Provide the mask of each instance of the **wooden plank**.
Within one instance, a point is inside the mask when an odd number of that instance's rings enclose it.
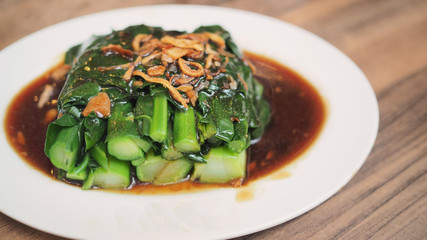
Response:
[[[40,231],[25,225],[1,213],[0,214],[0,239],[15,240],[13,239],[20,240],[30,240],[34,239],[53,240],[66,240],[66,238],[62,238],[51,234]]]
[[[397,81],[403,77],[423,67],[427,62],[427,33],[426,29],[427,23],[427,1],[419,0],[401,1],[397,0],[387,1],[364,1],[358,0],[333,2],[335,1],[313,1],[312,2],[279,17],[284,20],[292,22],[315,33],[329,41],[351,57],[362,69],[370,80],[375,91],[379,92],[389,84]]]
[[[427,191],[426,193],[427,179],[426,170],[427,158],[422,158],[405,170],[390,182],[380,189],[384,191],[388,189],[396,189],[400,190],[366,218],[348,232],[338,237],[345,239],[365,239],[369,238],[382,239],[415,239],[416,236],[411,237],[412,233],[407,231],[403,231],[406,227],[411,226],[413,233],[423,229],[427,215],[427,205],[415,207],[421,203],[427,203]],[[414,210],[421,211],[421,215],[415,214],[411,215],[405,214],[410,208],[413,213]]]
[[[420,239],[424,239],[427,235],[426,225],[427,219],[427,197],[425,196],[410,205],[396,216],[395,218],[391,219],[391,222],[380,229],[371,237],[374,239]],[[425,187],[427,183],[425,177],[421,183],[425,192]]]

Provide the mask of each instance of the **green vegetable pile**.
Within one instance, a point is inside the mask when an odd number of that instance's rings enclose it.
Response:
[[[58,100],[58,118],[49,125],[46,138],[45,152],[57,170],[57,178],[81,184],[83,189],[99,188],[131,188],[134,181],[161,185],[190,180],[205,183],[243,182],[246,174],[246,150],[253,139],[261,138],[270,116],[269,104],[263,99],[263,87],[253,76],[251,68],[243,59],[229,33],[219,26],[201,26],[191,33],[172,31],[166,31],[161,28],[142,25],[137,25],[102,36],[94,36],[90,40],[69,49],[65,57],[65,64],[72,66]]]

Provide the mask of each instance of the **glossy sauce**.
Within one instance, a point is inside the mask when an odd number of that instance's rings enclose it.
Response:
[[[256,143],[250,146],[248,153],[248,161],[247,177],[244,183],[245,185],[258,178],[263,177],[274,172],[290,162],[306,150],[313,142],[318,135],[325,120],[325,106],[317,91],[304,79],[298,74],[274,61],[260,56],[245,52],[245,58],[256,67],[256,77],[264,86],[265,96],[271,107],[271,119],[262,138]],[[18,154],[33,167],[53,178],[53,167],[50,161],[44,154],[44,143],[48,124],[45,120],[46,114],[50,109],[56,109],[56,98],[62,88],[63,82],[56,82],[50,77],[55,68],[49,71],[25,87],[12,101],[7,112],[4,127],[10,143]],[[113,190],[116,191],[130,193],[146,193],[155,194],[194,191],[210,188],[231,186],[223,184],[204,184],[186,181],[182,183],[163,186],[156,186],[149,184],[134,184],[131,190]],[[54,86],[54,98],[41,108],[37,107],[38,98],[47,84]]]
[[[250,181],[269,174],[287,164],[305,151],[319,134],[325,120],[326,110],[323,102],[317,91],[303,78],[298,74],[290,69],[270,59],[249,53],[245,52],[245,55],[256,68],[255,76],[264,86],[264,94],[267,101],[269,102],[271,110],[271,118],[266,130],[260,141],[250,146],[248,154],[249,158],[247,181]]]

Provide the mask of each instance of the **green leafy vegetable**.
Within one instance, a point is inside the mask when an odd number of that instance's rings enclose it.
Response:
[[[58,110],[62,115],[49,125],[46,138],[45,152],[62,177],[81,182],[83,190],[94,187],[109,188],[130,188],[132,176],[136,176],[136,181],[157,184],[170,184],[188,180],[212,183],[222,183],[245,178],[246,168],[246,151],[252,139],[261,137],[270,118],[270,107],[263,97],[263,86],[254,78],[250,67],[243,61],[241,53],[228,32],[218,25],[198,27],[194,32],[165,31],[161,28],[142,25],[137,25],[102,36],[95,36],[86,42],[72,47],[65,55],[65,63],[72,66],[58,101]],[[98,94],[107,96],[109,101],[99,102]]]

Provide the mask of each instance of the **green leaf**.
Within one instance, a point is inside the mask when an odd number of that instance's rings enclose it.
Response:
[[[95,96],[99,93],[101,89],[99,85],[92,82],[86,82],[74,88],[64,88],[65,92],[60,96],[59,100],[60,106],[65,107],[71,104],[71,102],[74,106],[77,105],[86,105],[91,97]]]
[[[54,144],[59,133],[63,128],[70,127],[74,126],[79,124],[80,122],[70,114],[66,113],[65,114],[53,122],[49,124],[47,131],[45,143],[45,149],[44,149],[46,156],[50,157],[49,156],[49,153],[52,146]]]
[[[85,141],[86,147],[86,151],[96,144],[105,134],[105,133],[107,126],[106,120],[99,118],[93,112],[87,116],[84,120],[83,124],[85,129],[84,134]]]

